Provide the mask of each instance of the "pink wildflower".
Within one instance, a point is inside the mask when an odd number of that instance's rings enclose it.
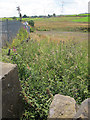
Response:
[[[28,64],[27,63],[27,67],[30,71],[30,68]]]
[[[16,52],[16,50],[17,49],[13,48],[13,51]]]

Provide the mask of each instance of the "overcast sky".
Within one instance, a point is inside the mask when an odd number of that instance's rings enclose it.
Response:
[[[72,14],[87,13],[88,11],[88,3],[90,0],[0,0],[0,17],[11,17],[15,16],[18,17],[18,13],[16,7],[19,6],[20,6],[21,12],[22,15],[26,14],[27,16],[40,15],[48,15],[49,13],[51,16],[54,12],[56,15],[65,14]],[[62,6],[63,4],[63,8]]]

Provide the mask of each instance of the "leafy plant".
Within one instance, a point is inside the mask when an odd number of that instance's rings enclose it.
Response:
[[[34,22],[35,21],[32,20],[28,21],[29,25],[32,25],[30,26],[34,27]]]
[[[30,27],[30,32],[34,32],[36,30],[32,27]]]

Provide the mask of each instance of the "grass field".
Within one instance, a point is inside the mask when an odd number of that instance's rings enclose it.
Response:
[[[35,20],[35,27],[36,31],[32,33],[28,34],[27,31],[25,31],[21,30],[17,37],[13,41],[13,42],[9,47],[11,48],[11,52],[10,56],[7,56],[8,50],[9,48],[2,49],[2,61],[7,62],[9,62],[17,64],[19,73],[19,79],[22,87],[22,91],[21,92],[23,97],[24,107],[24,112],[21,118],[21,120],[47,120],[48,112],[50,103],[51,103],[54,95],[57,94],[67,95],[72,97],[76,100],[77,104],[79,104],[84,100],[89,97],[88,88],[88,78],[89,80],[88,71],[88,33],[82,30],[79,29],[83,28],[87,28],[88,27],[87,23],[83,23],[73,22],[71,21],[74,20],[74,17],[60,17],[56,18],[48,18]],[[25,40],[22,44],[22,41],[27,39],[28,36],[30,39],[27,43]],[[80,18],[76,17],[77,21]]]
[[[56,20],[58,21],[48,20],[50,21],[46,20],[45,21],[41,20],[43,21],[35,21],[35,26],[36,30],[41,31],[48,31],[53,30],[66,31],[85,31],[83,30],[87,31],[88,27],[88,23],[80,23],[76,22],[64,21],[66,20],[62,21],[60,21]]]
[[[88,21],[88,17],[84,17],[80,18],[72,21],[78,22],[90,22],[90,21]]]
[[[88,28],[89,16],[90,18],[89,14],[82,14],[78,15],[69,15],[56,17],[44,18],[22,18],[22,22],[24,21],[28,21],[33,20],[35,22],[35,26],[36,30],[41,31],[57,30],[62,31],[84,31],[84,32],[88,31]],[[3,18],[2,20],[6,20],[7,18]],[[10,20],[13,20],[13,18],[8,18]],[[18,20],[19,20],[19,18],[15,18]]]
[[[90,16],[90,14],[79,14],[79,15],[64,15],[64,16],[59,16],[59,17],[50,17],[50,18],[31,18],[30,16],[29,18],[22,18],[22,21],[29,21],[29,20],[34,20],[34,21],[37,21],[37,20],[47,20],[48,21],[48,20],[53,20],[53,21],[64,21],[65,20],[65,21],[72,21],[72,20],[76,20],[76,22],[78,22],[77,19],[80,19],[80,21],[79,22],[88,22],[88,17]],[[2,20],[5,20],[8,19],[8,20],[13,20],[13,18],[2,18]],[[16,20],[19,20],[19,18],[16,18]],[[82,17],[82,18],[81,17]],[[81,19],[80,18],[81,18]]]

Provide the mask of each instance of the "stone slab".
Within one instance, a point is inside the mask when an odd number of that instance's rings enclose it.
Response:
[[[8,63],[4,63],[0,62],[0,66],[2,66],[2,71],[0,75],[0,79],[1,77],[0,82],[1,80],[0,84],[2,84],[2,118],[19,118],[22,112],[22,97],[21,99],[20,94],[21,88],[19,80],[18,73],[17,65],[15,64]]]

